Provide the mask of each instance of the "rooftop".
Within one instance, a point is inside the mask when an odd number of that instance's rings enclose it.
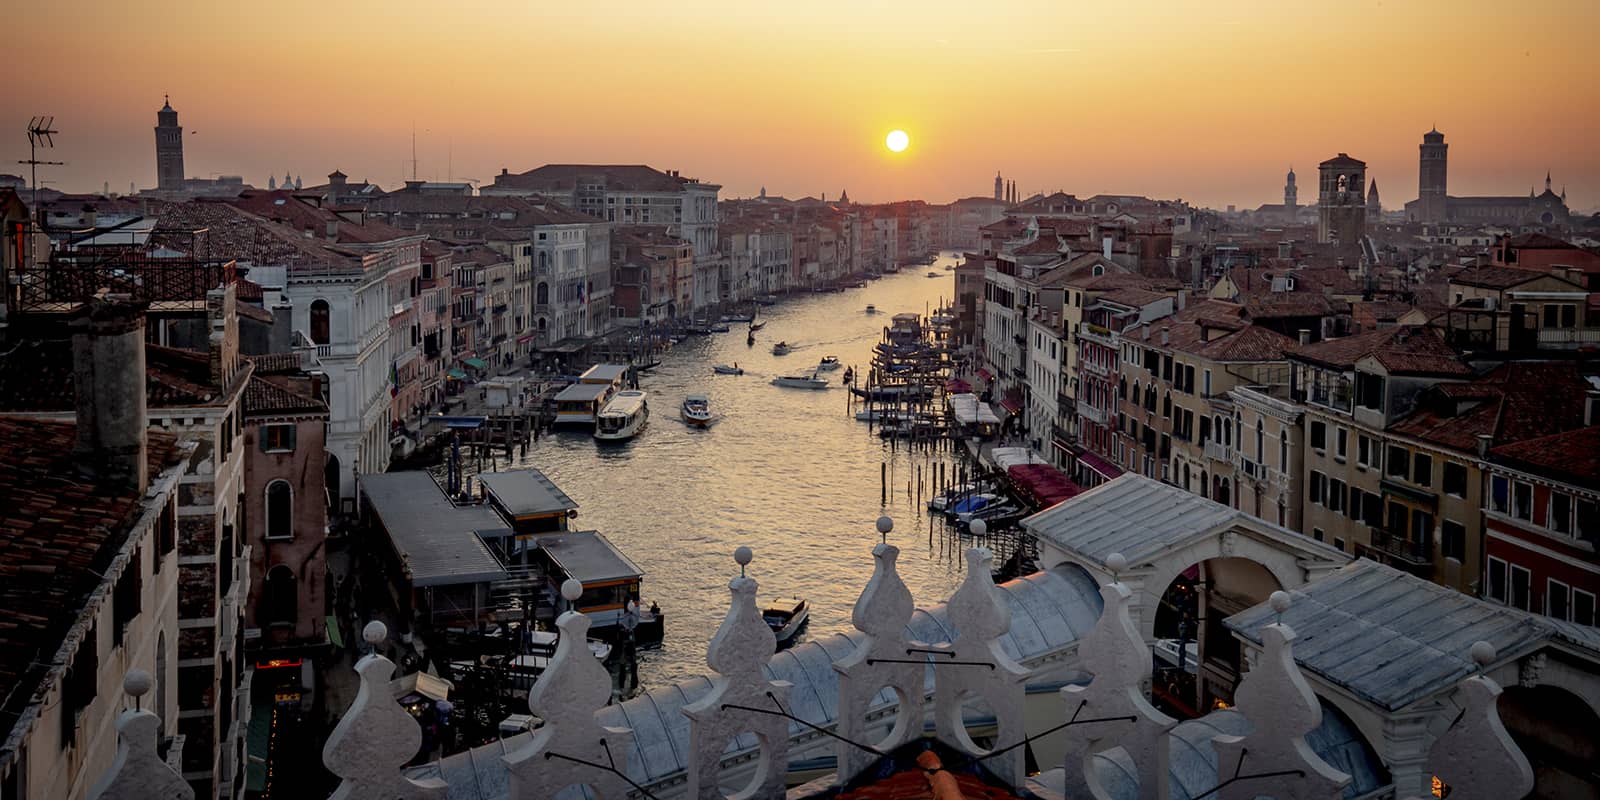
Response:
[[[506,524],[491,508],[479,505],[455,505],[427,472],[414,471],[364,475],[360,482],[361,492],[387,532],[395,551],[408,570],[412,587],[482,582],[505,578],[505,572],[479,536],[477,531],[501,531]]]
[[[1427,375],[1450,377],[1464,377],[1471,374],[1471,370],[1437,334],[1423,327],[1399,326],[1324,341],[1295,348],[1293,355],[1298,359],[1334,368],[1350,369],[1361,359],[1374,358],[1392,374]]]
[[[586,584],[641,577],[644,573],[600,532],[591,530],[540,534],[533,538],[537,545],[568,577]]]
[[[6,698],[3,711],[16,713],[16,702],[26,703],[34,695],[27,685],[29,670],[48,666],[90,593],[103,582],[101,577],[140,512],[143,493],[108,487],[81,475],[72,455],[76,428],[74,423],[0,417],[0,423],[0,523],[0,606],[6,610],[0,618],[0,697]],[[178,461],[177,438],[153,431],[147,437],[147,461],[152,478]],[[8,730],[17,717],[8,715],[0,725]]]
[[[1391,427],[1396,434],[1408,435],[1465,452],[1475,452],[1478,435],[1489,435],[1497,446],[1566,432],[1582,426],[1585,391],[1590,387],[1576,365],[1570,362],[1507,362],[1472,381],[1437,384],[1421,397],[1416,411]]]
[[[538,469],[519,469],[501,472],[482,473],[479,480],[494,502],[515,518],[566,512],[578,508],[578,504],[567,495]]]
[[[1600,491],[1600,424],[1562,433],[1539,437],[1494,448],[1490,451],[1491,460],[1594,490]]]

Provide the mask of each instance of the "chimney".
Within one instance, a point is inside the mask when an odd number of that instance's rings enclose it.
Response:
[[[1186,308],[1189,292],[1187,288],[1178,290],[1175,301],[1176,310],[1183,311]]]
[[[1310,343],[1310,329],[1298,329],[1298,340],[1300,345],[1304,346]]]
[[[1600,424],[1600,390],[1592,389],[1586,392],[1586,396],[1584,410],[1584,427]]]
[[[83,208],[83,226],[87,228],[97,228],[97,210],[95,206],[91,204],[86,204]]]
[[[1476,445],[1477,453],[1480,458],[1485,458],[1493,442],[1493,436],[1489,434],[1479,434],[1476,436],[1477,446]]]
[[[1161,329],[1161,343],[1164,347],[1170,344],[1170,329],[1164,325]]]
[[[1102,242],[1102,253],[1105,258],[1110,259],[1112,255],[1113,241],[1112,237],[1108,236],[1104,236]]]
[[[505,176],[509,174],[508,168],[502,167],[501,172],[500,170],[500,175]]]
[[[326,237],[331,241],[336,241],[338,236],[338,219],[329,219],[326,223]]]
[[[1150,335],[1150,327],[1148,325],[1141,327],[1141,337],[1143,341],[1149,341]]]
[[[122,299],[91,299],[72,322],[72,337],[76,422],[76,439],[73,453],[81,472],[95,478],[99,483],[142,494],[148,486],[148,470],[146,458],[145,306]]]

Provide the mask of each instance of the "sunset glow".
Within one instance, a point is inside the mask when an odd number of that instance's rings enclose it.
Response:
[[[887,136],[885,142],[887,148],[892,151],[897,153],[906,150],[909,144],[909,138],[905,131],[901,130],[893,130]]]
[[[412,127],[421,177],[488,180],[503,167],[516,171],[548,162],[639,162],[718,180],[730,196],[753,196],[761,186],[795,196],[845,188],[863,200],[916,196],[936,202],[985,192],[995,170],[1018,175],[1019,191],[1128,192],[1213,204],[1268,202],[1280,195],[1284,171],[1344,151],[1361,158],[1394,202],[1416,197],[1416,147],[1433,124],[1450,137],[1452,192],[1523,195],[1550,170],[1579,210],[1600,204],[1600,150],[1591,147],[1600,117],[1600,84],[1589,80],[1600,4],[1585,0],[1364,2],[1339,8],[1238,0],[1197,4],[1160,0],[1083,6],[1046,0],[974,6],[952,1],[752,5],[712,0],[599,6],[486,0],[457,11],[379,2],[224,4],[187,0],[151,5],[73,0],[31,5],[12,21],[13,58],[27,73],[6,99],[0,159],[27,158],[22,128],[33,114],[55,114],[62,166],[47,176],[66,190],[153,184],[149,132],[165,92],[184,116],[192,175],[239,174],[256,183],[288,171],[320,178],[335,169],[389,185],[410,176]],[[893,127],[938,133],[918,140],[918,174],[904,176],[878,149],[862,147]],[[1515,97],[1516,114],[1490,110]]]

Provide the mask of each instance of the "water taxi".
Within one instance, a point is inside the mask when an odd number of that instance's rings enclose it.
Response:
[[[865,313],[870,314],[875,314],[879,312],[875,304],[867,304],[865,308]]]
[[[776,356],[781,356],[789,354],[792,348],[786,342],[780,341],[773,346],[772,350],[772,354]]]
[[[713,419],[709,406],[709,398],[702,394],[690,394],[685,397],[681,407],[681,415],[685,423],[691,426],[703,428],[708,426],[712,423]]]
[[[735,364],[733,365],[719,364],[713,367],[713,373],[723,375],[743,375],[744,371]]]
[[[806,600],[799,598],[790,598],[776,601],[768,604],[762,613],[763,619],[772,630],[780,648],[791,643],[808,621],[809,611]]]
[[[937,278],[941,277],[940,273],[936,271],[930,271],[926,273],[926,277],[931,278]]]
[[[771,384],[780,387],[820,390],[829,388],[829,381],[817,377],[815,373],[783,376],[772,379]]]
[[[605,406],[598,415],[594,435],[596,439],[608,441],[621,441],[633,438],[644,428],[649,416],[649,409],[646,395],[643,391],[629,390],[617,393]]]
[[[822,358],[818,366],[818,371],[831,371],[839,369],[841,364],[837,356],[828,355]]]

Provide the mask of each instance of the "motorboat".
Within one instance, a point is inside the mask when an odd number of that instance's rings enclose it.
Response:
[[[709,406],[709,398],[702,394],[690,394],[685,397],[681,407],[681,414],[684,422],[694,427],[707,427],[712,423],[713,419]]]
[[[721,316],[721,322],[730,323],[748,323],[753,321],[753,316],[748,314],[732,314]]]
[[[936,271],[930,271],[926,273],[926,277],[931,278],[937,278],[941,277],[940,273]]]
[[[743,375],[744,371],[735,364],[733,365],[719,364],[713,367],[714,374],[729,375]]]
[[[867,304],[865,308],[865,313],[870,314],[874,314],[878,313],[877,307],[873,304]]]
[[[955,515],[959,524],[968,525],[974,520],[980,519],[989,522],[1022,513],[1021,507],[1014,503],[1008,502],[993,502],[980,509],[968,512],[962,512]]]
[[[841,365],[838,357],[830,355],[822,358],[817,367],[818,371],[831,371],[839,369]]]
[[[772,306],[776,304],[779,299],[773,295],[763,295],[755,298],[753,302],[761,306]]]
[[[809,620],[809,609],[806,599],[796,597],[777,600],[770,603],[762,610],[762,618],[772,630],[780,648],[790,644]]]
[[[597,440],[608,441],[624,441],[635,437],[646,425],[649,414],[649,408],[645,391],[627,390],[617,393],[605,406],[598,415],[594,435]]]
[[[707,328],[707,330],[712,333],[726,333],[731,330],[730,326],[725,322],[718,322],[710,324]]]
[[[818,390],[829,388],[829,382],[818,377],[814,374],[805,374],[782,376],[775,378],[771,381],[772,385],[781,387]]]
[[[973,495],[992,491],[994,485],[985,481],[973,481],[948,488],[928,501],[928,510],[938,512],[943,512],[952,504]],[[861,413],[891,413],[889,412],[859,412],[858,419]]]
[[[955,271],[957,268],[955,264],[948,264],[943,268],[947,271]]]
[[[992,503],[998,502],[1002,499],[1000,495],[987,492],[970,495],[966,497],[948,505],[943,512],[946,516],[955,518],[962,514],[979,510]]]
[[[781,356],[789,354],[792,349],[788,343],[781,341],[772,346],[772,354],[776,356]]]

